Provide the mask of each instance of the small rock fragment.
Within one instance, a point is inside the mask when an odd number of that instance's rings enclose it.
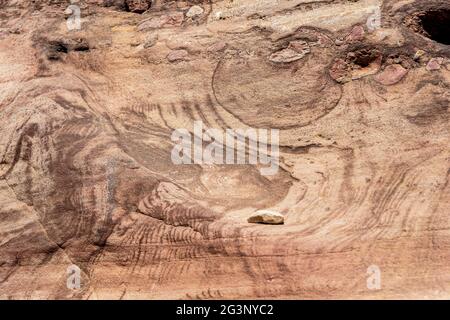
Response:
[[[309,50],[306,52],[298,52],[290,48],[286,48],[286,49],[281,50],[272,54],[269,58],[270,61],[276,63],[287,63],[299,60],[303,58],[308,52],[309,54]]]
[[[149,34],[146,38],[143,44],[143,47],[146,49],[151,47],[155,45],[158,39],[158,35],[156,34]]]
[[[360,41],[364,39],[365,33],[364,28],[361,26],[355,26],[350,33],[346,38],[347,43],[348,42],[351,42]]]
[[[398,64],[394,64],[388,66],[380,73],[374,76],[374,79],[378,82],[384,85],[392,85],[398,83],[408,72],[408,70]]]
[[[192,18],[199,16],[203,14],[204,10],[203,8],[197,5],[195,5],[191,7],[186,14],[187,17]]]
[[[284,216],[281,214],[277,212],[266,210],[260,210],[255,213],[255,214],[248,218],[248,223],[274,224],[278,225],[280,224],[284,224]]]
[[[174,50],[170,52],[167,56],[168,61],[171,62],[187,60],[188,56],[189,55],[187,51],[183,49],[179,49],[181,50]]]
[[[439,70],[440,69],[442,64],[444,61],[445,60],[441,57],[437,58],[432,58],[428,63],[426,67],[426,68],[428,71],[432,71]]]
[[[310,53],[310,48],[307,42],[305,41],[300,40],[296,41],[291,41],[289,44],[288,49],[291,49],[301,54],[305,55],[309,53]]]

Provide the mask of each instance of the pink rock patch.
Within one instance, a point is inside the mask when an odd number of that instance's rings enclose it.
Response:
[[[225,42],[221,41],[218,42],[208,47],[207,50],[209,52],[218,52],[222,51],[226,48],[227,44]]]
[[[283,49],[272,54],[269,58],[270,61],[276,63],[288,63],[296,61],[302,59],[306,55],[310,53],[310,48],[307,42],[300,40],[295,41],[291,41],[287,48]]]
[[[181,13],[172,13],[174,14],[167,15],[163,15],[159,17],[154,18],[143,21],[138,27],[138,31],[143,31],[153,29],[157,29],[165,27],[178,26],[182,24],[184,19],[184,15]]]
[[[441,57],[437,58],[432,58],[428,63],[426,67],[426,68],[428,71],[432,71],[439,70],[440,69],[442,64],[444,61],[445,60]]]
[[[408,70],[402,67],[402,66],[398,64],[394,64],[388,66],[380,73],[375,76],[374,77],[375,80],[380,83],[384,85],[392,85],[397,83],[403,79],[408,72]]]

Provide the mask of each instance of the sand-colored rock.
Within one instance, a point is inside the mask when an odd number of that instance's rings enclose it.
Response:
[[[68,30],[67,0],[0,0],[0,299],[408,299],[450,299],[450,179],[449,48],[438,28],[424,28],[419,21],[428,11],[448,7],[445,1],[409,1],[381,0],[339,1],[282,0],[152,1],[150,8],[131,11],[124,1],[80,0],[81,30]],[[175,164],[172,158],[178,128],[194,140],[194,124],[202,121],[204,132],[257,129],[279,130],[279,169],[272,175],[261,174],[267,163],[225,164],[209,163]],[[247,218],[265,208],[284,214],[285,225],[248,224]],[[81,269],[81,289],[67,288],[67,271],[73,264]],[[382,14],[381,29],[367,30],[367,22],[377,8]],[[367,287],[370,270],[381,270],[381,289]],[[429,72],[425,66],[432,57],[443,57],[440,68]],[[195,4],[205,11],[194,19],[185,16]],[[427,53],[415,60],[418,49]]]
[[[437,57],[439,58],[433,58],[427,63],[426,68],[429,71],[433,71],[438,70],[440,69],[442,64],[443,64],[444,60],[442,57]]]
[[[204,10],[202,7],[196,5],[194,6],[193,6],[187,11],[186,16],[190,18],[191,18],[197,17],[203,14]]]

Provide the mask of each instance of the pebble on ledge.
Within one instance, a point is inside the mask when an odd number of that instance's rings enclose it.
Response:
[[[247,219],[248,223],[273,224],[276,225],[284,224],[284,216],[281,214],[277,212],[266,210],[261,210],[259,211],[258,211]]]

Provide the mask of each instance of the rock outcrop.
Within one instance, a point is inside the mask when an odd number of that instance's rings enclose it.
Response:
[[[68,0],[0,0],[0,299],[238,299],[265,298],[286,299],[450,298],[450,49],[447,37],[449,1],[409,0],[312,1],[308,0],[172,1],[89,0],[76,2],[67,15]],[[278,155],[269,162],[267,143],[255,144],[256,139],[245,139],[246,152],[235,154],[239,162],[220,162],[221,141],[210,137],[227,131],[256,132],[279,138]],[[248,223],[247,218],[265,207],[283,214],[284,225]],[[205,139],[182,160],[197,160],[192,164],[176,164],[173,158],[175,146],[189,148],[202,133]],[[381,289],[366,286],[373,266],[381,272]],[[80,270],[80,288],[67,287],[67,270]],[[281,222],[282,217],[259,215],[255,222]],[[194,133],[194,124],[203,123],[203,129]],[[262,174],[272,164],[272,175]],[[254,162],[255,148],[261,151]]]

